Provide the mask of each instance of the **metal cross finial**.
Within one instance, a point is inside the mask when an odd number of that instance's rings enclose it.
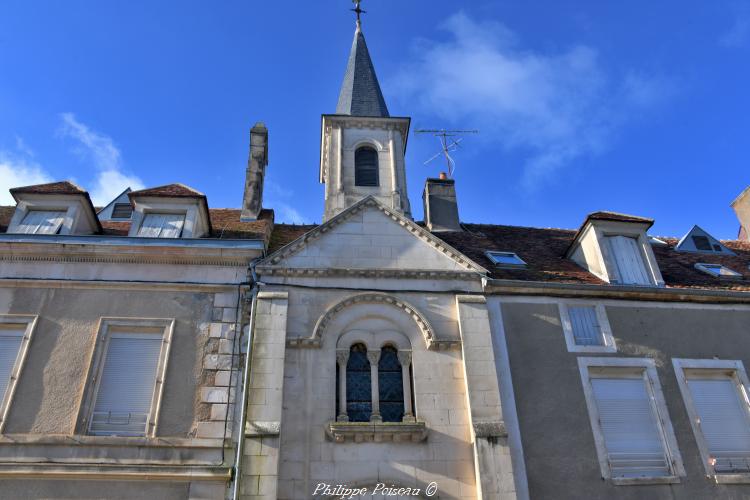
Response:
[[[366,13],[366,11],[362,10],[360,4],[361,4],[361,0],[352,0],[355,5],[355,8],[350,10],[356,13],[357,17],[357,23],[359,24],[361,21],[361,14]]]

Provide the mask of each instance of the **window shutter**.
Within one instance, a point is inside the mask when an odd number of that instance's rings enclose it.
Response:
[[[643,378],[592,378],[591,384],[599,415],[600,425],[608,455],[608,460],[613,477],[649,477],[670,475],[670,468],[661,438],[659,424]]]
[[[19,225],[18,232],[24,234],[57,234],[64,220],[65,212],[57,211],[30,210],[26,215],[23,220]]]
[[[379,185],[379,171],[378,153],[375,149],[368,147],[361,147],[355,153],[355,186],[365,186],[374,187]]]
[[[23,338],[23,331],[12,331],[0,331],[0,405],[4,399],[4,396],[10,381],[11,374],[16,362]]]
[[[625,284],[650,285],[652,282],[644,265],[643,258],[636,238],[621,236],[613,236],[607,238],[615,263],[618,272],[620,283]]]
[[[138,236],[148,237],[177,238],[181,235],[185,218],[185,214],[150,213],[145,215],[144,219],[138,232]]]
[[[700,428],[707,444],[709,455],[716,460],[714,469],[717,473],[736,472],[750,472],[750,431],[746,405],[741,399],[734,379],[688,379],[687,383],[692,397],[695,409],[700,419]]]
[[[574,339],[576,345],[586,345],[591,346],[604,345],[604,341],[601,330],[601,327],[598,320],[595,306],[582,306],[580,307],[569,307],[568,312]]]
[[[90,434],[109,435],[142,436],[146,433],[156,379],[156,374],[162,343],[162,334],[117,334],[110,337],[90,425]]]

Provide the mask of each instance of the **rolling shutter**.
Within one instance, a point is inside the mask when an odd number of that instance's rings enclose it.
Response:
[[[90,425],[90,434],[109,435],[140,436],[145,435],[156,381],[156,374],[162,343],[162,334],[117,334],[110,337]]]
[[[597,316],[595,306],[588,306],[572,307],[568,307],[568,314],[570,319],[573,336],[576,345],[593,346],[600,346],[604,344],[601,328]]]
[[[740,472],[750,472],[750,431],[746,406],[739,396],[737,385],[732,378],[724,379],[688,379],[687,383],[692,397],[695,409],[700,419],[700,427],[706,442],[710,456],[715,460],[714,469],[717,473]]]
[[[607,238],[615,262],[620,284],[652,285],[652,282],[644,265],[642,254],[636,238],[621,236],[612,236]]]
[[[644,380],[640,378],[591,378],[591,384],[599,415],[599,424],[603,435],[612,477],[643,477],[666,476],[671,474],[660,433],[659,425]]]
[[[53,211],[31,210],[26,215],[18,227],[17,232],[24,234],[57,234],[64,220],[65,212],[59,211]]]
[[[16,362],[23,338],[24,331],[8,330],[0,330],[0,405],[4,399],[4,396],[9,384],[11,375]]]
[[[171,238],[177,238],[181,236],[185,218],[185,214],[153,213],[149,213],[144,216],[143,221],[138,232],[138,236],[148,237]]]

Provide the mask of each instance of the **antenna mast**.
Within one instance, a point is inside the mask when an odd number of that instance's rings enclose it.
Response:
[[[448,177],[452,179],[455,169],[455,162],[450,153],[455,151],[459,148],[459,144],[463,139],[462,135],[473,134],[478,134],[480,130],[457,130],[435,129],[420,129],[415,131],[416,134],[431,134],[439,138],[441,145],[441,151],[423,163],[426,165],[442,155],[445,157]]]

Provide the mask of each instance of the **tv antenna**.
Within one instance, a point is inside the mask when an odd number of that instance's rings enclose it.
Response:
[[[421,129],[414,132],[417,134],[431,134],[439,138],[441,145],[441,151],[423,163],[427,165],[442,155],[445,157],[448,172],[447,173],[449,178],[452,178],[455,167],[455,160],[452,158],[451,153],[458,150],[463,139],[461,136],[469,134],[478,134],[480,130],[457,130],[435,129]]]

